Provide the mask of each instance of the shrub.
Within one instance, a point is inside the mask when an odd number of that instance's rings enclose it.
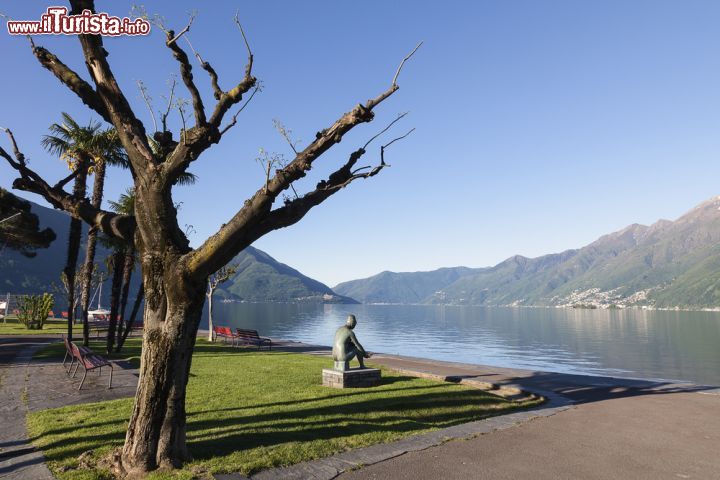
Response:
[[[42,329],[50,311],[53,308],[54,302],[53,296],[45,292],[43,295],[28,295],[20,297],[19,302],[19,312],[18,319],[24,324],[27,329]]]

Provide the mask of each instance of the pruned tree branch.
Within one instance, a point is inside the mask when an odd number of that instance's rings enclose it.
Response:
[[[261,89],[261,85],[258,83],[253,90],[250,96],[241,106],[238,110],[233,116],[231,121],[219,132],[222,137],[225,133],[229,130],[237,123],[237,119],[240,114],[250,102],[258,91]]]
[[[383,134],[387,131],[397,122],[403,118],[408,114],[408,112],[404,112],[406,113],[399,114],[397,118],[395,119],[385,127],[385,128],[375,135],[368,140],[363,147],[363,149],[367,149],[367,148],[370,144],[372,142]]]
[[[409,60],[420,47],[423,43],[423,41],[422,41],[418,43],[418,45],[405,57],[404,57],[399,66],[394,76],[392,81],[392,85],[397,85],[397,79],[406,61]]]
[[[219,85],[218,80],[218,76],[216,72],[212,66],[208,62],[204,60],[201,56],[194,48],[189,38],[189,36],[185,36],[185,39],[201,66],[208,74],[210,76],[212,88],[213,88],[214,98],[219,101],[223,93],[223,92]]]
[[[189,31],[194,20],[196,16],[196,12],[193,12],[190,16],[189,21],[185,28],[178,33],[178,34],[173,37],[171,36],[167,36],[170,38],[167,42],[168,47],[172,44],[173,44],[179,40],[185,33],[189,32]]]
[[[248,40],[241,23],[239,19],[239,13],[238,11],[233,19],[239,29],[248,53],[248,58],[243,79],[232,89],[227,92],[223,92],[216,105],[210,119],[210,123],[217,128],[219,128],[226,113],[232,106],[242,101],[243,95],[256,85],[257,79],[252,76],[253,56]]]
[[[283,123],[276,119],[274,119],[273,124],[276,129],[280,134],[286,141],[296,156],[298,152],[296,148],[297,141],[293,141],[291,137],[292,131],[286,128]]]
[[[405,138],[416,129],[413,128],[405,134],[394,139],[381,147],[381,163],[374,167],[367,166],[352,170],[357,162],[366,152],[364,148],[360,148],[351,154],[348,161],[339,169],[329,176],[328,180],[322,181],[317,185],[316,189],[294,200],[286,202],[284,206],[274,210],[264,217],[258,226],[257,238],[271,231],[289,226],[299,221],[314,207],[323,202],[331,196],[357,179],[366,179],[377,175],[380,171],[389,166],[384,159],[384,150],[395,142]],[[395,119],[384,131],[399,119]],[[369,172],[360,172],[372,168]]]
[[[147,94],[147,90],[144,84],[140,79],[136,83],[143,99],[150,112],[153,125],[155,133],[158,132],[157,123],[149,95]]]
[[[198,89],[194,82],[191,65],[188,57],[184,50],[179,46],[177,40],[183,35],[189,31],[195,16],[192,15],[188,24],[179,34],[175,35],[173,30],[166,31],[166,45],[173,53],[174,58],[180,63],[180,67],[181,77],[192,98],[195,120],[197,126],[202,126],[206,124],[206,117],[202,100]]]
[[[70,176],[62,180],[52,187],[39,175],[27,166],[27,161],[19,149],[14,136],[9,129],[2,128],[8,136],[13,148],[13,157],[0,146],[0,157],[6,160],[11,167],[21,175],[13,183],[13,188],[38,194],[46,200],[56,208],[66,211],[72,216],[81,220],[99,229],[108,235],[116,237],[132,243],[136,226],[135,217],[116,214],[93,207],[85,198],[78,199],[61,188],[81,172],[81,168],[87,170],[89,165],[81,166]]]
[[[168,98],[167,107],[165,111],[161,117],[161,121],[163,132],[167,132],[167,119],[172,108],[173,104],[174,90],[175,92],[176,82],[175,78],[172,78],[170,89],[170,93]]]

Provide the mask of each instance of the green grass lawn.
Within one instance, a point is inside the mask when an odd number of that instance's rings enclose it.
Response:
[[[376,388],[336,390],[321,386],[321,369],[332,365],[328,358],[302,354],[245,350],[199,341],[195,351],[187,396],[187,440],[194,460],[182,470],[171,473],[157,473],[150,478],[203,478],[211,473],[241,472],[247,475],[262,469],[288,465],[382,442],[389,442],[409,435],[480,419],[537,403],[514,404],[488,393],[463,386],[410,377],[384,371],[382,384]],[[78,405],[32,413],[27,417],[32,442],[44,451],[53,474],[60,479],[99,479],[110,478],[107,472],[87,461],[79,461],[78,456],[89,451],[83,458],[100,459],[123,443],[127,422],[132,408],[132,398],[91,404]],[[125,356],[138,357],[139,339],[130,340]],[[58,355],[57,345],[39,355]]]
[[[34,329],[28,329],[14,316],[10,316],[0,321],[0,335],[29,335],[52,334],[63,334],[67,332],[67,319],[48,319],[45,323],[43,329],[36,330]],[[82,335],[82,325],[74,325],[73,331],[74,335],[77,334]]]

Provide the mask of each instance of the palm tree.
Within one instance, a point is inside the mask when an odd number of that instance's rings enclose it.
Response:
[[[119,319],[117,333],[116,351],[119,352],[132,327],[138,310],[134,309],[134,314],[129,322],[125,322],[125,314],[128,298],[131,279],[135,264],[135,249],[134,245],[123,245],[117,244],[113,247],[124,256],[122,271],[122,283],[121,292],[118,300],[119,304]],[[133,188],[128,188],[125,193],[120,196],[118,201],[109,201],[110,209],[118,213],[129,215],[134,215],[135,192]],[[142,284],[137,297],[141,297],[142,288]],[[113,310],[113,301],[111,301],[111,313]]]
[[[101,129],[99,123],[92,122],[86,127],[79,127],[76,121],[66,113],[62,113],[63,121],[62,125],[54,124],[50,129],[55,135],[45,137],[43,143],[62,157],[71,158],[81,151],[83,155],[91,159],[92,163],[88,173],[94,174],[94,182],[91,203],[93,207],[100,208],[102,201],[107,166],[116,166],[127,167],[128,163],[126,154],[121,145],[117,132],[113,129]],[[83,339],[86,346],[89,342],[89,333],[88,316],[91,281],[94,270],[97,238],[97,229],[91,228],[88,232],[85,261],[82,269],[81,306],[83,325]]]
[[[42,145],[48,152],[58,155],[61,159],[66,161],[70,170],[76,174],[74,181],[73,196],[79,199],[86,196],[88,170],[92,166],[93,158],[92,153],[97,143],[97,135],[100,125],[96,122],[91,122],[86,126],[80,126],[69,114],[62,112],[63,120],[61,124],[52,124],[49,129],[52,135],[46,135],[42,140]],[[78,259],[82,232],[80,219],[71,218],[68,242],[67,260],[63,273],[68,285],[67,293],[68,307],[68,339],[71,341],[74,318],[76,265]]]
[[[121,145],[117,132],[113,129],[106,129],[97,132],[97,142],[93,153],[94,165],[91,171],[94,175],[94,182],[91,203],[93,207],[101,208],[107,166],[119,166],[124,168],[128,166],[127,156]],[[88,232],[85,262],[82,270],[83,278],[81,298],[81,309],[83,320],[83,337],[85,346],[89,344],[89,332],[88,315],[91,285],[97,242],[97,229],[91,227]]]

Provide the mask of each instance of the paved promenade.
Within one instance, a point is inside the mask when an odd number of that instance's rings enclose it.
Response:
[[[610,378],[533,372],[384,356],[378,356],[375,362],[390,367],[491,382],[501,385],[514,384],[529,390],[550,391],[575,402],[572,408],[506,429],[462,441],[451,442],[419,452],[412,452],[341,475],[340,479],[496,479],[720,479],[720,389]]]
[[[373,363],[415,375],[501,389],[505,392],[520,389],[545,395],[552,401],[535,409],[476,422],[402,440],[398,442],[355,450],[336,456],[287,468],[264,471],[252,477],[257,480],[282,478],[293,479],[507,479],[720,479],[720,392],[717,388],[612,378],[537,372],[443,362],[378,354],[371,359]],[[52,479],[41,454],[27,442],[24,417],[27,411],[134,395],[138,372],[121,362],[116,367],[112,390],[104,389],[108,376],[89,375],[82,393],[76,390],[79,379],[71,380],[63,374],[57,362],[30,361],[33,353],[58,337],[0,337],[0,478],[39,480]],[[280,349],[325,355],[329,349],[282,341]],[[216,475],[218,479],[241,479],[246,477],[234,475]]]

